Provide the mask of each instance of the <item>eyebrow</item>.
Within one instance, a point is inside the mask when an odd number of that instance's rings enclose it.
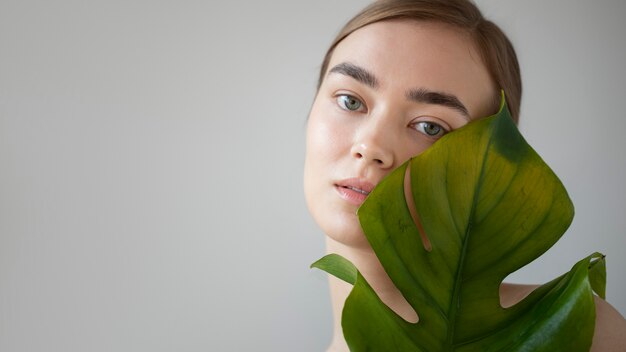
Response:
[[[407,91],[405,95],[407,99],[415,102],[422,103],[445,106],[461,112],[469,121],[470,117],[468,110],[462,102],[453,94],[432,91],[425,88],[419,88]],[[329,70],[329,73],[339,73],[351,77],[361,83],[375,89],[379,88],[379,83],[374,74],[363,68],[354,64],[348,62],[344,62],[335,66]]]
[[[456,96],[451,94],[440,92],[431,91],[424,88],[420,88],[418,89],[411,90],[406,93],[407,99],[417,102],[422,103],[446,106],[447,107],[454,109],[460,112],[469,119],[470,117],[469,113],[467,109]]]
[[[372,88],[376,89],[379,85],[378,81],[374,75],[365,69],[356,65],[347,62],[343,62],[333,67],[328,73],[337,73],[349,76],[362,83]]]

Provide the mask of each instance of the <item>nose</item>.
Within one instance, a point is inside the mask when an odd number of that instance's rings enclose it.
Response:
[[[391,147],[394,137],[389,134],[391,133],[386,133],[382,126],[372,126],[366,131],[362,131],[355,141],[351,149],[351,153],[353,157],[368,164],[370,164],[383,169],[387,169],[392,167],[394,163],[393,149]]]

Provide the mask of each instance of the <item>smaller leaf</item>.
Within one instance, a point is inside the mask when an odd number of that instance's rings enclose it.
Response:
[[[317,261],[310,265],[311,268],[317,268],[335,276],[340,279],[350,284],[354,285],[357,280],[357,268],[349,261],[341,256],[337,254],[330,254],[323,257]]]
[[[596,252],[591,257],[592,260],[589,266],[589,278],[590,284],[593,290],[597,295],[603,299],[605,299],[606,289],[606,264],[605,257],[603,254]]]

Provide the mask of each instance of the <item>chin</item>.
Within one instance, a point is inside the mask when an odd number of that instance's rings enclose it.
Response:
[[[345,216],[338,216],[338,214],[332,214],[334,222],[327,222],[316,220],[316,221],[325,234],[331,239],[345,246],[360,249],[366,249],[371,248],[369,243],[366,238],[358,221],[356,214],[342,214]]]
[[[335,191],[316,183],[316,177],[311,177],[312,175],[305,173],[304,184],[304,189],[306,204],[309,211],[314,220],[323,232],[331,239],[343,245],[360,249],[371,248],[363,232],[356,214],[356,206],[348,204],[344,201],[339,199]]]

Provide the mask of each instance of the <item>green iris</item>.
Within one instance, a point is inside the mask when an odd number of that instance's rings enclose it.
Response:
[[[351,96],[347,95],[344,95],[340,96],[341,105],[347,109],[351,111],[355,111],[361,108],[362,107],[362,103],[357,99]]]
[[[435,136],[439,135],[442,131],[442,127],[434,123],[424,122],[423,124],[424,132],[430,136]]]

